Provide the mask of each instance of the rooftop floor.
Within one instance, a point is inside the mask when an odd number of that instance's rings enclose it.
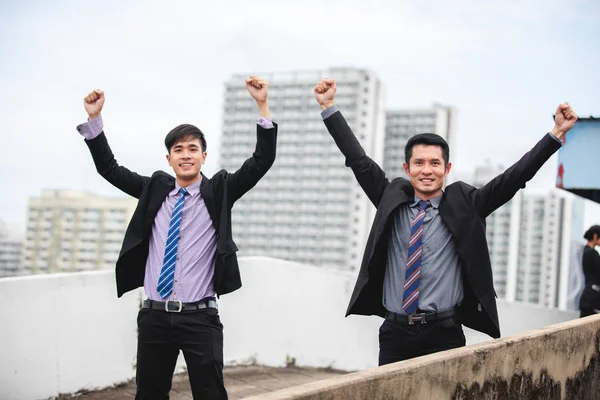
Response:
[[[258,366],[249,366],[247,367],[228,367],[224,369],[225,384],[230,400],[241,399],[252,396],[327,378],[343,374],[343,372],[312,368],[274,368]],[[136,390],[134,381],[114,387],[75,396],[60,396],[60,400],[75,398],[79,400],[98,400],[102,399],[121,400],[131,400],[135,395]],[[171,397],[172,400],[191,400],[192,398],[188,377],[186,373],[174,375]]]

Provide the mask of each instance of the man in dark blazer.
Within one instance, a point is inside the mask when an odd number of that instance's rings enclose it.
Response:
[[[257,143],[253,155],[233,174],[222,169],[209,179],[200,172],[207,156],[205,135],[195,126],[186,124],[174,128],[166,137],[167,160],[175,174],[175,178],[162,171],[155,172],[151,177],[141,176],[117,164],[103,131],[101,112],[104,102],[104,93],[96,89],[83,99],[89,117],[88,122],[77,127],[85,138],[99,174],[116,187],[140,200],[127,229],[116,267],[117,294],[120,298],[125,293],[143,285],[147,297],[138,315],[137,390],[136,399],[168,399],[177,357],[181,349],[185,358],[193,397],[199,399],[227,399],[223,379],[223,328],[218,314],[216,297],[236,290],[242,286],[236,254],[237,248],[232,238],[231,211],[234,203],[260,180],[273,164],[276,154],[277,125],[270,120],[267,82],[256,76],[246,79],[246,87],[257,103],[260,116],[257,121]]]
[[[360,270],[346,315],[377,315],[385,318],[379,332],[379,366],[389,363],[466,345],[462,324],[496,338],[500,337],[500,333],[490,259],[485,233],[485,218],[512,198],[559,148],[566,133],[575,123],[577,116],[566,102],[557,108],[554,128],[514,165],[484,186],[478,189],[463,182],[456,182],[443,189],[445,178],[451,170],[448,143],[436,134],[419,134],[410,139],[406,145],[404,169],[409,179],[397,178],[390,182],[381,168],[366,154],[334,102],[335,80],[324,79],[315,86],[314,93],[323,110],[322,115],[325,125],[346,159],[345,165],[351,168],[357,180],[377,210],[366,246]]]

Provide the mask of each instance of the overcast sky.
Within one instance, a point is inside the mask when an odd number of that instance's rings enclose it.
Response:
[[[552,127],[552,115],[559,103],[568,100],[580,115],[600,114],[600,1],[451,1],[327,1],[305,0],[301,2],[271,1],[106,1],[57,0],[52,2],[1,0],[0,5],[0,130],[4,150],[0,162],[0,182],[4,188],[0,201],[0,219],[24,225],[28,197],[39,195],[42,188],[67,188],[107,195],[121,195],[96,174],[86,146],[74,127],[86,118],[81,98],[93,88],[102,88],[107,94],[103,114],[107,135],[119,162],[140,173],[150,174],[157,169],[169,169],[164,158],[163,138],[172,127],[186,122],[198,125],[208,136],[209,156],[205,171],[210,174],[217,171],[224,82],[235,73],[254,73],[350,66],[375,70],[385,86],[387,108],[426,107],[437,101],[458,107],[457,140],[451,152],[455,169],[467,172],[487,159],[508,167]],[[532,182],[531,187],[542,192],[554,185],[555,157]]]

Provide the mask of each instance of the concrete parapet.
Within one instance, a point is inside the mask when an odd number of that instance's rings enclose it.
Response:
[[[593,316],[526,332],[518,335],[404,361],[351,374],[298,386],[247,399],[256,400],[282,400],[417,399],[444,400],[521,399],[600,399],[600,316]]]

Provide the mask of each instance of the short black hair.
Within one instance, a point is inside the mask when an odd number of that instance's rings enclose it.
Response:
[[[448,164],[449,160],[449,146],[445,139],[439,135],[432,133],[422,133],[414,136],[410,138],[406,144],[404,152],[405,154],[405,161],[408,165],[410,160],[412,156],[412,150],[415,145],[432,145],[441,147],[443,159],[445,164]]]
[[[589,240],[593,240],[594,238],[594,233],[598,239],[599,237],[600,239],[600,225],[593,225],[586,231],[584,235],[584,239]]]
[[[186,138],[191,137],[194,139],[199,139],[202,147],[202,151],[205,152],[207,148],[207,145],[205,137],[203,133],[200,129],[193,125],[189,124],[183,124],[178,126],[173,129],[166,135],[165,140],[165,145],[169,153],[172,147],[179,142],[186,139]]]

